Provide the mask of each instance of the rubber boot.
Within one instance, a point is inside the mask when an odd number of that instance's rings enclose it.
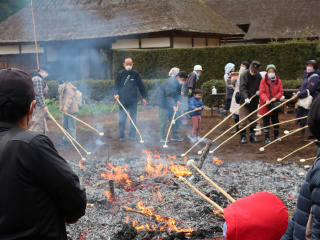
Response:
[[[264,142],[268,144],[272,141],[270,141],[269,132],[265,132],[265,141]]]
[[[254,128],[250,128],[250,142],[255,143],[259,143],[259,140],[255,137],[255,133]]]
[[[247,143],[246,136],[246,130],[242,130],[240,134],[241,138],[241,142],[242,144],[246,144]]]
[[[280,141],[281,141],[281,138],[279,136],[279,129],[274,129],[274,139]]]

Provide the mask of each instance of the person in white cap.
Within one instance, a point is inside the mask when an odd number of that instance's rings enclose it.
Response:
[[[184,93],[188,95],[188,98],[191,98],[196,87],[196,83],[199,79],[203,70],[201,65],[195,65],[194,67],[194,71],[189,74],[186,83],[184,84],[183,91]]]

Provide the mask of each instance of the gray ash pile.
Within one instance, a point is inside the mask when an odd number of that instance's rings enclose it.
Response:
[[[208,197],[224,208],[230,204],[229,200],[225,197],[200,176],[193,176],[186,166],[187,159],[178,157],[161,155],[145,151],[145,158],[111,158],[112,165],[97,160],[85,162],[81,165],[72,164],[73,169],[79,176],[82,184],[86,187],[88,202],[94,204],[94,208],[87,208],[86,215],[75,224],[67,226],[68,235],[69,239],[99,239],[128,240],[133,239],[137,240],[174,239],[212,239],[221,237],[224,218],[215,212],[214,207],[200,197],[186,185],[178,181],[178,176],[184,176],[197,188]],[[236,200],[260,191],[266,191],[276,194],[290,210],[295,208],[297,195],[301,184],[304,177],[298,175],[307,172],[305,169],[293,163],[279,164],[271,164],[253,161],[229,163],[224,163],[217,158],[209,156],[202,169],[204,173],[225,190]],[[196,162],[200,159],[195,158]]]

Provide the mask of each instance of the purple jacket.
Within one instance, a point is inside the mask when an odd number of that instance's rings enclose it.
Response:
[[[298,94],[298,98],[304,98],[308,96],[307,89],[309,90],[310,94],[313,98],[314,99],[317,97],[320,92],[320,76],[316,73],[318,72],[312,72],[314,73],[306,74],[302,84],[299,90],[301,92]]]

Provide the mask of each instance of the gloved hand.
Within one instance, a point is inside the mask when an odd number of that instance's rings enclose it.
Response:
[[[191,98],[192,94],[192,89],[189,89],[188,92],[188,96],[190,96]]]
[[[259,91],[258,92],[257,90],[256,95],[259,96]]]
[[[250,99],[248,98],[246,98],[245,101],[248,105],[250,103]]]

